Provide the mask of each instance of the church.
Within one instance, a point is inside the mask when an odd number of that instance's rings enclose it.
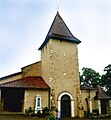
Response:
[[[94,108],[99,110],[99,114],[107,114],[109,109],[111,108],[111,98],[105,94],[105,93],[99,85],[98,88],[82,87],[80,85],[79,73],[78,52],[78,46],[81,41],[74,36],[69,29],[60,15],[58,11],[55,17],[49,30],[46,36],[44,41],[38,49],[41,53],[41,60],[21,68],[21,72],[16,73],[0,78],[0,110],[3,111],[16,112],[20,112],[24,113],[26,109],[30,107],[37,113],[38,111],[42,111],[43,108],[47,107],[53,110],[57,109],[61,113],[63,117],[84,117],[83,112],[88,110],[91,114]]]

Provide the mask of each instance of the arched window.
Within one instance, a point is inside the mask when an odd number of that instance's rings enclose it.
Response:
[[[42,99],[40,94],[39,93],[36,97],[35,108],[35,113],[37,113],[37,111],[41,111],[42,109]]]
[[[39,96],[37,99],[37,107],[39,108],[41,105],[41,98]]]

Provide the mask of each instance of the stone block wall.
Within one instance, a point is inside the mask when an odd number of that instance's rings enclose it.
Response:
[[[25,93],[24,98],[25,96],[24,101],[24,105],[23,110],[24,112],[26,108],[27,110],[30,106],[34,111],[35,109],[35,105],[36,97],[38,94],[41,95],[42,101],[42,108],[47,107],[49,107],[49,94],[48,90],[43,90],[31,89],[27,89],[26,91],[25,89]]]
[[[41,61],[35,63],[22,68],[22,77],[33,76],[41,76]]]

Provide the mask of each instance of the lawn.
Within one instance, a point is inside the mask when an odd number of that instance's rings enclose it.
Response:
[[[48,120],[48,118],[41,118],[33,117],[29,117],[21,115],[0,115],[0,120]],[[88,119],[84,118],[86,119],[73,118],[64,118],[61,120],[94,120],[92,119]],[[111,118],[106,118],[108,119],[97,119],[100,120],[111,120]]]

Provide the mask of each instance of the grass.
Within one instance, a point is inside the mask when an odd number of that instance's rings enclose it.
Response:
[[[29,117],[21,115],[0,115],[0,120],[48,120],[47,116],[46,118],[44,118],[30,117]],[[92,119],[88,119],[84,118],[86,119],[73,118],[64,118],[61,120],[94,120]],[[97,119],[100,120],[111,120],[111,118],[107,118],[105,119]]]

